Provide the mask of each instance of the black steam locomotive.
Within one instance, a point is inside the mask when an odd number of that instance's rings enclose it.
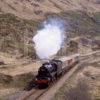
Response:
[[[42,65],[38,70],[38,74],[36,76],[34,81],[32,80],[29,85],[29,88],[35,86],[41,88],[47,87],[48,86],[63,74],[65,74],[63,73],[70,70],[68,69],[71,69],[75,64],[79,62],[79,54],[74,54],[76,55],[73,55],[69,57],[64,57],[60,59],[56,60],[54,59],[48,62],[43,63]]]
[[[47,86],[52,82],[58,78],[62,73],[62,61],[58,60],[52,60],[52,61],[44,63],[39,69],[38,71],[38,75],[37,75],[35,80],[39,87],[43,87]]]

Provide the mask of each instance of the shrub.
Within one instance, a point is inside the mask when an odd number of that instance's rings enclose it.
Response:
[[[68,92],[65,93],[66,97],[65,95],[65,100],[91,100],[91,97],[89,93],[89,88],[87,84],[83,81],[79,81],[79,82],[75,88],[71,88]]]

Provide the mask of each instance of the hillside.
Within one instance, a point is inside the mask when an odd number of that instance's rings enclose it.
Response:
[[[38,21],[22,19],[11,14],[1,14],[0,17],[0,51],[3,52],[10,53],[12,55],[17,56],[17,58],[24,57],[30,57],[28,58],[36,59],[37,57],[34,50],[33,45],[32,39],[35,34],[36,34],[36,30],[38,29],[39,23],[42,21]],[[67,22],[68,22],[70,27],[66,33],[66,34],[69,38],[73,38],[77,36],[88,37],[86,38],[96,39],[96,38],[100,39],[100,27],[99,29],[100,24],[98,23],[100,14],[98,13],[95,14],[92,18],[86,14],[87,13],[81,11],[77,12],[69,11],[71,12],[63,12],[59,14],[58,15],[59,16],[65,20]],[[60,50],[60,54],[66,55],[66,51],[61,52]],[[66,44],[65,42],[65,50],[67,49]],[[57,15],[53,15],[56,16],[58,16]]]
[[[66,30],[66,35],[70,41],[71,38],[80,37],[92,40],[97,40],[99,44],[100,36],[100,9],[100,4],[99,0],[0,0],[0,70],[4,70],[10,68],[21,66],[25,66],[26,65],[34,60],[38,59],[34,48],[34,44],[32,40],[33,36],[37,33],[37,31],[40,27],[42,21],[49,17],[56,17],[58,16],[62,18],[69,26],[67,27],[66,25],[67,32]],[[68,44],[66,41],[64,47],[58,52],[57,56],[63,56],[75,53],[79,52],[78,51],[78,44],[81,42],[73,41],[78,43],[74,43],[67,45]],[[100,49],[100,45],[96,45],[98,49],[99,47]],[[86,47],[85,48],[84,51],[89,49]],[[14,64],[10,63],[14,60]],[[9,59],[13,59],[10,62]],[[83,46],[81,49],[85,47]],[[24,69],[20,67],[22,69],[20,70]]]
[[[66,81],[62,87],[61,87],[52,100],[100,100],[100,52],[99,54],[95,55],[97,54],[92,55],[91,57],[87,58],[85,63],[78,68],[74,74],[73,72],[73,75],[67,80]]]
[[[66,28],[68,31],[66,35],[70,38],[71,37],[79,36],[83,36],[91,38],[98,37],[100,33],[100,27],[99,29],[100,23],[100,4],[99,0],[0,0],[0,51],[2,52],[6,52],[11,54],[16,55],[19,57],[22,57],[27,56],[34,59],[35,57],[36,59],[35,51],[34,51],[32,39],[35,34],[36,34],[36,30],[37,30],[42,20],[45,20],[47,17],[52,16],[58,16],[65,20],[69,25],[69,26],[68,30],[66,25]]]
[[[36,20],[44,18],[47,14],[55,13],[56,14],[63,12],[69,11],[70,10],[74,11],[79,10],[84,10],[89,13],[93,13],[98,12],[100,11],[100,5],[99,7],[100,1],[98,0],[0,0],[0,12],[3,13],[11,13],[21,18],[28,19],[38,19]]]
[[[39,22],[33,21],[29,20],[31,21],[21,19],[11,14],[1,14],[0,17],[0,51],[2,52],[6,52],[14,55],[25,56],[30,55],[31,57],[31,51],[33,54],[34,49],[33,48],[32,40],[33,34],[37,27],[38,23]]]
[[[57,57],[66,56],[71,54],[83,52],[87,54],[87,53],[91,52],[93,47],[93,50],[100,50],[100,0],[0,0],[0,100],[5,100],[6,97],[7,99],[9,95],[13,94],[18,91],[23,89],[29,81],[33,79],[36,73],[42,62],[41,62],[37,56],[34,48],[34,44],[32,40],[33,37],[41,27],[41,23],[45,20],[49,18],[55,17],[59,17],[65,21],[68,25],[68,28],[66,24],[66,30],[65,34],[66,34],[68,40],[66,40],[63,48],[57,53]],[[94,41],[93,43],[90,41]],[[84,47],[84,43],[85,41],[85,45]]]

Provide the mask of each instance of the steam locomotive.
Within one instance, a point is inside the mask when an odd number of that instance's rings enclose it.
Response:
[[[36,79],[36,82],[40,88],[41,87],[49,86],[49,84],[58,78],[62,73],[62,61],[58,60],[52,60],[52,61],[44,63],[39,69],[38,72],[38,76],[37,74],[35,81]]]
[[[54,59],[48,62],[41,64],[43,65],[39,68],[38,73],[35,79],[35,83],[37,84],[39,88],[43,88],[49,86],[50,84],[51,83],[56,80],[58,79],[56,78],[58,78],[67,71],[71,69],[75,64],[79,62],[79,54],[75,54],[77,55],[73,55],[69,57],[64,57],[60,59],[56,60]]]
[[[34,83],[32,80],[29,85],[29,91],[31,87],[36,86],[39,88],[44,88],[50,86],[50,84],[56,80],[61,76],[63,76],[61,75],[68,71],[73,67],[75,66],[75,64],[79,62],[79,54],[74,54],[76,55],[73,55],[69,57],[63,57],[59,59],[55,59],[51,60],[48,62],[43,63],[41,67],[38,69],[38,73],[35,78]]]

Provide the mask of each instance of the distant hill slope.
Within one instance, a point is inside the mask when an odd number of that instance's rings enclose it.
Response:
[[[40,19],[45,17],[45,15],[47,15],[49,13],[56,13],[56,14],[60,13],[64,11],[64,12],[70,10],[74,11],[77,10],[84,10],[88,12],[89,13],[93,12],[91,13],[99,12],[100,10],[100,0],[0,0],[0,12],[3,13],[11,13],[19,17],[27,19]]]
[[[35,52],[33,47],[32,38],[35,33],[36,35],[36,31],[38,24],[38,22],[31,20],[24,20],[17,17],[11,14],[1,14],[0,17],[0,51],[2,52],[6,52],[14,55],[21,56],[28,56],[26,55],[30,56],[29,55],[33,57],[33,56]]]
[[[72,38],[78,36],[85,36],[91,38],[97,37],[100,38],[100,0],[0,0],[0,51],[2,52],[6,52],[11,54],[20,56],[22,57],[27,56],[31,58],[36,58],[35,49],[34,51],[32,39],[33,37],[36,33],[37,28],[41,21],[49,16],[51,16],[55,15],[59,16],[69,23],[70,28],[68,31],[69,34],[66,34],[67,36]],[[66,53],[66,51],[64,52],[62,53],[61,50],[59,54],[61,54],[61,53],[65,55]],[[66,46],[65,45],[65,50],[66,50]]]

